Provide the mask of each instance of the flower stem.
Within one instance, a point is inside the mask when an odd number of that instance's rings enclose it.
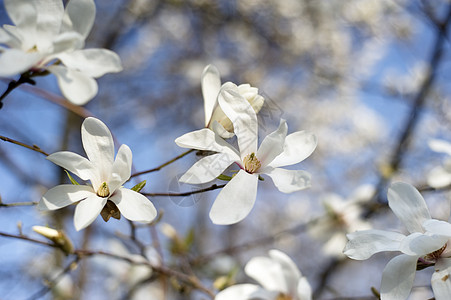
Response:
[[[135,173],[130,176],[130,178],[149,173],[153,172],[158,171],[164,167],[176,161],[181,158],[182,158],[190,153],[195,151],[195,149],[191,149],[187,151],[170,160],[163,164],[155,168],[139,172]]]
[[[14,80],[9,83],[7,88],[5,92],[0,96],[0,110],[3,106],[3,102],[4,98],[10,94],[13,90],[22,84],[27,83],[34,85],[35,83],[35,81],[30,78],[31,76],[32,75],[28,72],[23,74],[22,74],[19,79],[20,80],[14,81]]]
[[[46,156],[50,155],[45,152],[39,147],[35,145],[33,145],[31,146],[26,144],[7,137],[3,136],[0,135],[0,140],[1,140],[15,144],[26,148],[40,153]]]
[[[173,197],[171,196],[178,197],[187,196],[195,194],[202,193],[208,191],[219,189],[225,187],[226,184],[220,185],[213,184],[212,186],[205,188],[192,191],[188,192],[178,193],[142,193],[143,195],[149,197],[162,196],[166,196]]]

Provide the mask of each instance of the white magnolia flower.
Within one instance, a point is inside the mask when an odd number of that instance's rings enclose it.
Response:
[[[4,4],[9,17],[16,26],[4,25],[0,30],[0,76],[9,77],[29,71],[38,73],[47,70],[56,76],[63,95],[72,102],[78,105],[85,104],[97,94],[98,87],[95,79],[107,73],[122,71],[120,59],[114,52],[104,49],[88,49],[82,50],[84,42],[90,31],[94,22],[95,14],[95,4],[93,0],[71,0],[65,9],[62,0],[4,0]]]
[[[323,250],[326,254],[336,256],[343,256],[342,250],[345,246],[347,242],[346,234],[353,232],[359,229],[371,229],[371,224],[362,218],[362,205],[367,202],[374,194],[374,187],[371,185],[362,185],[351,194],[349,198],[345,199],[336,194],[327,194],[322,200],[326,212],[325,216],[313,224],[308,230],[309,234],[313,237],[324,242]]]
[[[275,185],[281,192],[289,193],[301,190],[310,186],[310,174],[300,170],[287,170],[278,167],[299,163],[310,155],[316,147],[317,141],[314,135],[304,131],[296,132],[287,136],[287,123],[282,119],[279,128],[265,138],[258,149],[258,126],[256,113],[247,100],[240,94],[236,85],[232,83],[227,83],[222,86],[218,100],[222,109],[233,124],[239,147],[239,151],[225,141],[212,131],[206,128],[186,134],[174,140],[181,147],[219,152],[203,158],[196,163],[179,179],[182,183],[199,184],[209,182],[216,178],[233,163],[237,164],[240,170],[220,192],[210,211],[210,217],[215,224],[232,224],[240,221],[248,215],[254,204],[256,197],[258,180],[261,174],[265,174],[271,177]]]
[[[408,236],[400,233],[380,230],[366,230],[348,234],[349,241],[344,250],[344,254],[353,259],[360,260],[367,259],[376,253],[384,251],[400,251],[402,254],[395,257],[387,264],[382,274],[381,295],[382,300],[394,300],[407,299],[413,284],[417,268],[421,269],[435,264],[436,272],[433,276],[431,283],[437,300],[451,299],[451,278],[444,276],[444,272],[449,272],[451,264],[449,260],[441,258],[448,253],[447,244],[448,238],[440,233],[436,234],[433,230],[426,232],[428,223],[432,227],[437,223],[431,223],[431,216],[424,200],[420,193],[411,185],[399,182],[391,185],[388,192],[388,199],[390,208],[403,223],[410,233]],[[441,281],[436,280],[440,275]]]
[[[312,296],[311,288],[306,278],[301,273],[293,261],[285,254],[278,250],[271,250],[268,257],[254,257],[245,265],[245,273],[250,277],[257,281],[261,286],[253,284],[238,284],[225,289],[216,295],[215,300],[246,300],[250,299],[273,300],[310,300]]]
[[[201,82],[204,101],[205,123],[205,127],[212,129],[224,138],[229,138],[233,136],[233,125],[229,118],[224,113],[220,106],[218,104],[218,97],[221,87],[221,81],[218,69],[212,65],[208,65],[204,69]],[[255,111],[255,113],[258,113],[264,104],[264,98],[258,94],[258,88],[252,87],[248,84],[240,84],[238,88],[239,93],[249,102]],[[218,122],[221,126],[218,126]]]
[[[438,166],[432,169],[428,175],[427,181],[430,186],[436,188],[444,187],[451,184],[451,144],[443,140],[429,140],[429,146],[433,151],[447,154],[448,158],[444,162],[443,166]]]
[[[98,119],[90,117],[83,122],[81,131],[83,146],[89,160],[75,153],[67,151],[57,152],[49,155],[47,159],[71,172],[84,180],[90,180],[91,185],[81,185],[65,184],[54,187],[45,193],[39,203],[38,208],[45,210],[56,210],[72,204],[78,203],[75,209],[74,224],[76,229],[80,230],[91,224],[104,209],[118,219],[121,214],[129,220],[149,223],[156,217],[157,212],[154,206],[146,197],[139,193],[121,186],[131,177],[132,153],[128,145],[121,145],[114,160],[114,146],[112,136],[107,126]]]

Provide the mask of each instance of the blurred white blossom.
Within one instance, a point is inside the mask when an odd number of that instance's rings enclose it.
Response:
[[[325,216],[311,226],[308,231],[311,236],[324,242],[323,250],[326,254],[336,256],[343,256],[342,250],[345,246],[347,242],[346,234],[359,230],[371,229],[371,224],[362,218],[362,204],[368,202],[374,194],[374,187],[370,185],[365,185],[358,188],[348,199],[344,199],[340,196],[336,194],[331,194],[325,195],[322,202],[326,212]]]
[[[437,188],[444,187],[451,184],[451,143],[443,140],[430,140],[428,144],[431,149],[436,152],[443,153],[447,154],[447,157],[442,166],[437,166],[432,169],[429,173],[427,179],[428,184],[432,187]]]
[[[4,25],[0,30],[0,76],[9,77],[29,72],[28,76],[32,76],[34,72],[49,71],[57,77],[59,86],[64,96],[73,103],[79,105],[85,104],[97,94],[98,88],[95,79],[107,73],[122,71],[120,58],[112,51],[105,49],[83,49],[85,40],[91,30],[95,16],[95,4],[93,0],[71,0],[65,9],[62,0],[43,0],[39,1],[25,0],[5,0],[4,4],[9,17],[16,26]]]
[[[278,250],[269,250],[269,257],[258,256],[251,259],[245,266],[245,273],[261,285],[249,284],[238,284],[227,288],[217,294],[214,300],[249,300],[254,299],[277,300],[283,299],[296,300],[310,300],[312,297],[311,287],[307,280],[301,273],[294,262],[284,253]]]

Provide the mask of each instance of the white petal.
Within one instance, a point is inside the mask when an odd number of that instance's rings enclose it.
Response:
[[[9,33],[2,28],[0,28],[0,44],[7,44],[12,40],[10,39],[14,39]],[[4,48],[0,46],[0,50]]]
[[[410,256],[402,254],[391,259],[386,266],[384,270],[382,275],[381,290],[381,300],[394,300],[407,299],[408,296],[412,287],[415,276],[417,262],[418,256]]]
[[[423,223],[423,226],[425,229],[427,231],[434,234],[441,235],[448,237],[451,237],[451,224],[447,222],[434,219],[430,219],[432,220],[428,220]]]
[[[237,86],[235,84],[228,82],[222,86],[218,99],[219,104],[224,112],[233,124],[235,134],[237,137],[241,158],[242,161],[249,154],[257,152],[258,136],[258,126],[256,113],[248,101],[243,96],[239,94]]]
[[[309,283],[305,277],[301,277],[301,278],[298,283],[297,291],[297,295],[299,300],[311,300],[312,298],[312,289]]]
[[[275,185],[281,192],[286,193],[290,193],[302,190],[311,186],[310,182],[311,176],[308,172],[300,170],[288,170],[280,168],[274,168],[268,167],[260,171],[263,173],[271,177]]]
[[[282,153],[288,128],[285,120],[281,119],[278,129],[265,137],[260,146],[258,150],[256,155],[263,168],[273,161],[275,157]]]
[[[108,183],[110,192],[113,193],[117,188],[123,184],[129,179],[131,174],[132,160],[132,153],[130,149],[127,145],[121,145],[116,156],[116,158],[113,164],[111,173],[108,179]]]
[[[234,162],[236,158],[235,156],[231,157],[225,153],[218,153],[203,158],[197,162],[181,177],[179,181],[184,183],[195,184],[207,183],[215,179],[228,167]]]
[[[9,77],[20,74],[30,69],[35,65],[42,59],[42,55],[36,52],[28,53],[22,51],[17,49],[8,49],[0,53],[0,77]]]
[[[213,120],[215,121],[211,122],[210,127],[208,127],[221,137],[225,139],[233,137],[235,134],[232,132],[227,131],[217,120]]]
[[[36,43],[36,28],[32,27],[33,28],[25,28],[25,29],[18,27],[10,25],[3,25],[3,29],[10,37],[6,44],[11,48],[21,49],[26,52],[34,47]],[[3,51],[8,48],[2,47]]]
[[[21,28],[30,28],[36,26],[36,9],[34,1],[24,0],[4,0],[4,5],[9,16],[13,23],[17,26]]]
[[[427,180],[428,185],[435,188],[439,188],[447,186],[447,185],[451,184],[451,173],[446,169],[443,166],[439,166],[434,168],[430,171],[428,175]]]
[[[344,254],[353,259],[359,260],[363,260],[367,259],[373,255],[373,254],[385,251],[398,251],[402,240],[407,237],[402,234],[394,232],[379,230],[366,230],[362,231],[359,231],[352,233],[347,234],[349,241],[343,251]]]
[[[220,75],[218,70],[214,65],[209,65],[204,68],[202,75],[201,85],[204,102],[205,126],[208,127],[209,125],[213,110],[217,104],[217,99],[221,86]]]
[[[211,130],[206,128],[199,130],[188,133],[176,139],[175,142],[179,147],[201,150],[205,150],[223,153],[226,153],[232,156],[236,156],[238,160],[240,157],[238,152],[229,144]]]
[[[432,275],[431,281],[432,287],[434,294],[436,300],[446,300],[451,299],[451,258],[440,258],[435,265],[435,271]]]
[[[210,217],[214,224],[227,225],[236,223],[244,219],[248,215],[252,208],[256,199],[258,180],[257,175],[248,173],[242,170],[241,169],[222,190],[217,197],[210,211]]]
[[[155,219],[157,212],[153,204],[146,197],[141,194],[131,190],[121,187],[115,191],[115,192],[110,198],[117,206],[124,217],[132,221],[136,221],[141,222],[148,223]]]
[[[267,291],[254,284],[239,284],[227,288],[220,292],[216,295],[215,300],[247,300],[251,299],[266,300],[272,300],[276,299],[278,293]]]
[[[447,154],[451,156],[451,143],[448,142],[443,140],[435,139],[431,139],[433,140],[429,140],[428,144],[429,146],[433,151]]]
[[[121,61],[119,57],[115,52],[105,49],[85,49],[81,50],[77,50],[69,53],[68,52],[62,53],[57,56],[63,63],[68,68],[77,70],[81,72],[87,76],[95,78],[102,76],[107,73],[118,72],[122,70]]]
[[[91,194],[91,196],[82,201],[78,203],[75,209],[74,220],[74,225],[77,231],[83,229],[92,223],[97,217],[107,202],[107,198],[103,198],[99,197],[95,194]]]
[[[284,271],[281,265],[276,261],[268,257],[258,256],[253,258],[245,265],[245,273],[250,277],[257,281],[261,286],[270,291],[276,291],[288,294],[290,291],[285,280]]]
[[[300,162],[309,157],[316,147],[317,145],[317,140],[316,136],[309,132],[303,131],[298,131],[287,136],[285,140],[283,152],[273,160],[270,164],[270,166],[275,167],[286,166],[295,164]]]
[[[114,160],[114,145],[111,133],[105,124],[96,118],[89,117],[85,119],[82,125],[81,131],[83,147],[89,159],[98,170],[100,175],[101,181],[107,181],[111,173]]]
[[[427,235],[420,233],[413,233],[408,236],[401,242],[399,250],[408,255],[412,255],[421,256],[431,253],[439,249],[447,242],[448,238],[443,236],[433,235],[434,236]]]
[[[76,175],[80,178],[84,180],[90,180],[93,186],[97,186],[101,184],[99,175],[98,171],[90,161],[84,157],[72,152],[66,151],[62,151],[51,154],[47,157],[48,160],[58,165],[72,173]]]
[[[53,65],[47,68],[50,72],[56,76],[58,81],[58,84],[63,94],[68,100],[77,105],[84,105],[96,95],[98,91],[98,87],[96,81],[92,78],[86,75],[79,71],[67,68],[63,66]]]
[[[91,30],[95,19],[96,9],[95,4],[93,0],[71,0],[66,7],[64,19],[64,30],[72,29],[79,33],[86,38]]]
[[[269,255],[273,260],[278,263],[281,268],[282,274],[286,287],[286,292],[291,295],[297,294],[298,283],[301,277],[301,273],[296,265],[289,256],[282,252],[278,250],[270,250]]]
[[[423,198],[416,188],[409,184],[400,182],[398,182],[391,185],[388,191],[388,200],[390,208],[394,213],[404,224],[410,233],[417,232],[424,232],[422,225],[423,222],[431,218],[429,211]]]
[[[54,210],[62,208],[77,202],[83,200],[92,195],[95,195],[93,189],[89,186],[82,185],[62,184],[64,185],[59,185],[47,191],[42,197],[39,203],[38,208],[42,210]]]
[[[64,8],[62,0],[34,0],[36,4],[37,16],[37,30],[36,34],[38,35],[37,41],[37,47],[39,51],[45,51],[51,47],[53,38],[59,34],[61,27],[62,21],[64,14]]]
[[[53,51],[52,51],[55,55],[50,56],[46,59],[46,63],[52,60],[56,59],[60,59],[58,55],[63,55],[59,52],[71,51],[82,48],[84,45],[84,40],[82,36],[78,33],[70,31],[72,32],[65,32],[59,35],[52,40],[53,46]]]

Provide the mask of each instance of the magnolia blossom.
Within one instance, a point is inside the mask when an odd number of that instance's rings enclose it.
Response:
[[[245,273],[250,277],[257,281],[261,286],[253,284],[238,284],[225,289],[216,295],[215,300],[245,300],[249,299],[274,300],[310,300],[312,296],[311,288],[306,278],[301,273],[293,261],[285,254],[278,250],[271,250],[268,257],[254,257],[245,265]]]
[[[441,140],[430,140],[429,143],[430,148],[436,152],[443,153],[447,154],[448,156],[444,162],[443,166],[438,166],[432,169],[429,174],[427,179],[428,183],[431,187],[438,188],[446,186],[451,184],[451,144],[445,141]]]
[[[327,214],[307,229],[311,236],[324,242],[323,250],[326,254],[336,256],[343,256],[342,250],[345,246],[347,242],[346,234],[357,230],[358,229],[371,229],[371,224],[362,218],[362,205],[367,202],[374,194],[374,187],[370,185],[363,185],[357,189],[348,199],[344,199],[340,196],[336,194],[327,194],[322,200],[326,213]]]
[[[134,300],[135,299],[144,299],[136,296],[136,294],[139,290],[144,290],[148,292],[147,299],[163,299],[163,296],[157,297],[158,293],[151,293],[149,285],[154,281],[150,280],[152,273],[152,267],[157,267],[161,266],[161,258],[156,249],[150,246],[144,248],[142,255],[132,253],[123,243],[116,239],[111,239],[106,241],[102,241],[102,248],[108,249],[107,251],[113,254],[127,259],[129,261],[114,259],[107,256],[97,256],[93,258],[94,265],[101,270],[103,277],[102,281],[107,292],[104,296],[105,299],[125,299],[125,297],[119,297],[119,295],[127,295],[126,299]],[[161,289],[160,295],[164,289]],[[133,293],[129,292],[133,289]]]
[[[451,261],[447,258],[451,254],[448,248],[448,237],[442,231],[447,228],[436,220],[431,219],[430,213],[422,196],[414,187],[408,184],[399,182],[391,185],[388,192],[388,199],[390,208],[403,223],[410,233],[408,236],[400,233],[380,230],[366,230],[348,234],[349,241],[344,250],[344,254],[353,259],[360,260],[367,259],[376,253],[384,251],[400,251],[402,254],[395,257],[387,264],[382,274],[381,295],[382,300],[392,300],[406,299],[409,295],[415,276],[416,270],[435,265],[436,271],[432,277],[432,287],[437,300],[451,299],[451,282],[450,273]]]
[[[93,0],[71,0],[65,9],[62,0],[4,0],[4,5],[9,16],[15,26],[5,25],[0,30],[0,76],[8,77],[24,73],[28,71],[35,72],[49,71],[57,77],[59,86],[65,98],[78,105],[85,104],[97,94],[98,87],[95,79],[109,72],[118,72],[122,70],[120,59],[114,52],[104,49],[88,49],[82,50],[84,42],[90,31],[94,22],[95,14],[95,4]]]
[[[202,92],[204,100],[205,123],[205,127],[212,129],[224,138],[229,138],[233,136],[233,125],[229,118],[224,113],[220,106],[218,104],[218,97],[221,86],[220,74],[217,68],[212,65],[208,65],[203,71],[201,83],[202,87]],[[258,113],[264,104],[264,98],[258,94],[258,88],[252,87],[248,84],[242,84],[238,86],[238,91],[251,105],[255,111],[255,113]],[[218,126],[218,123],[223,126]]]
[[[248,215],[254,204],[256,198],[258,181],[261,174],[269,175],[280,192],[289,193],[301,190],[310,186],[310,174],[304,171],[282,169],[278,167],[299,163],[310,155],[316,147],[317,141],[314,135],[304,131],[296,132],[287,136],[287,123],[282,119],[279,128],[265,138],[258,149],[258,126],[256,113],[247,100],[240,94],[237,86],[232,83],[226,83],[222,87],[218,98],[219,104],[226,115],[232,121],[237,138],[239,150],[229,144],[214,132],[206,128],[186,134],[174,140],[181,147],[212,151],[217,153],[203,158],[196,163],[179,179],[182,183],[199,184],[209,182],[216,178],[234,162],[241,168],[222,190],[217,197],[210,211],[210,219],[217,224],[232,224],[240,221]]]
[[[37,208],[44,210],[55,210],[77,203],[75,210],[74,223],[76,229],[80,230],[90,225],[101,212],[106,221],[112,216],[119,219],[121,214],[129,220],[149,223],[156,217],[157,212],[154,206],[146,197],[134,191],[121,186],[131,177],[132,153],[128,145],[121,145],[114,160],[114,146],[112,136],[107,126],[98,119],[89,117],[83,122],[81,131],[83,146],[88,158],[87,159],[75,153],[66,151],[58,152],[49,155],[47,159],[71,172],[84,180],[90,180],[90,185],[63,184],[55,187],[46,192],[42,197]]]

